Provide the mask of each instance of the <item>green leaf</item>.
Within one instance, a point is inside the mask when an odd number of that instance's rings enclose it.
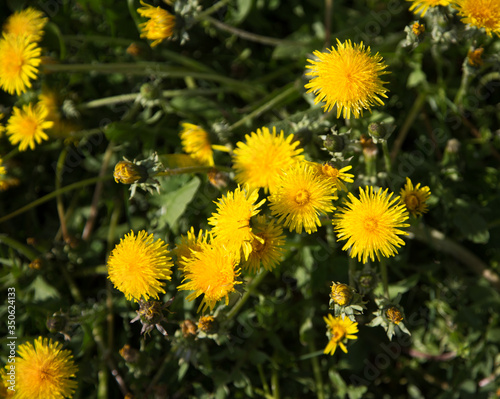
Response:
[[[48,299],[55,298],[55,299],[60,298],[60,295],[56,289],[45,281],[39,274],[28,288],[34,291],[34,301],[43,301]]]

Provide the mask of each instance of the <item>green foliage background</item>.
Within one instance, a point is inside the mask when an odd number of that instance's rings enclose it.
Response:
[[[65,347],[71,350],[79,367],[77,398],[121,398],[128,391],[138,398],[309,398],[489,398],[497,395],[500,360],[499,288],[500,232],[499,38],[475,29],[466,29],[451,7],[432,10],[421,20],[427,30],[420,41],[404,30],[417,19],[406,1],[251,0],[223,1],[211,19],[184,20],[189,40],[166,41],[153,50],[138,34],[137,1],[87,0],[44,0],[21,2],[9,1],[0,5],[0,23],[14,10],[30,5],[44,11],[50,19],[42,43],[43,53],[55,60],[35,82],[34,91],[17,98],[1,92],[0,103],[6,108],[31,100],[43,84],[57,91],[65,100],[63,114],[76,115],[80,129],[69,138],[51,140],[33,150],[13,155],[6,164],[11,175],[20,179],[20,185],[0,194],[0,253],[2,293],[15,286],[18,336],[30,341],[40,335],[63,341],[63,335],[47,331],[46,318],[61,311],[67,319]],[[388,262],[390,298],[400,295],[411,337],[399,333],[389,341],[382,327],[367,327],[376,309],[372,293],[366,295],[368,309],[359,319],[358,340],[349,342],[347,355],[338,350],[333,357],[321,354],[328,341],[323,316],[327,315],[331,281],[349,283],[349,260],[327,219],[316,234],[287,234],[287,256],[276,270],[264,276],[235,317],[222,323],[215,337],[184,337],[179,324],[187,318],[196,322],[199,299],[193,303],[176,290],[181,275],[176,270],[163,299],[175,298],[165,327],[168,340],[155,330],[147,338],[140,335],[140,323],[129,324],[138,309],[107,281],[105,261],[111,250],[126,232],[144,229],[173,246],[190,226],[204,229],[222,191],[212,186],[204,174],[162,178],[160,195],[140,191],[130,201],[128,188],[111,180],[112,167],[123,158],[142,160],[155,151],[162,155],[182,152],[178,134],[181,121],[199,124],[212,133],[216,142],[234,144],[261,126],[275,126],[298,137],[309,159],[319,162],[329,160],[319,137],[333,127],[349,136],[351,144],[346,150],[357,178],[350,191],[370,183],[399,192],[407,176],[431,188],[430,212],[411,227],[412,231],[400,253]],[[313,105],[313,96],[305,94],[305,65],[312,52],[333,45],[337,39],[364,43],[383,56],[391,74],[384,76],[390,93],[385,105],[348,124]],[[387,171],[380,143],[375,174],[370,175],[358,141],[373,121],[384,121],[393,131],[387,147],[398,154]],[[476,69],[465,64],[469,48],[484,46],[484,64]],[[126,343],[141,351],[138,364],[127,364],[118,352]],[[92,183],[62,193],[59,188],[103,175],[100,194]],[[11,213],[51,193],[59,194],[18,214]],[[216,164],[230,166],[228,154],[217,153]],[[3,156],[13,150],[6,137],[0,139]],[[6,327],[6,306],[0,308],[0,331]],[[137,57],[125,51],[133,41],[140,47]],[[39,271],[28,266],[36,258],[42,261]],[[204,12],[217,2],[199,1]],[[456,151],[449,150],[452,138],[460,145]],[[62,212],[67,233],[62,230],[58,206]],[[193,2],[177,0],[177,8]],[[239,300],[235,293],[228,308]],[[263,44],[260,36],[273,39]],[[259,35],[244,36],[241,31]]]

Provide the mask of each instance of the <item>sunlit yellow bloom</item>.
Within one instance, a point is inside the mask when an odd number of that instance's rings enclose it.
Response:
[[[173,252],[176,256],[181,269],[182,270],[181,264],[181,260],[187,261],[192,256],[195,251],[200,251],[203,245],[209,243],[209,234],[201,228],[198,232],[198,235],[195,234],[193,226],[191,227],[186,236],[182,235],[180,239],[180,243],[176,247]]]
[[[34,41],[33,43],[28,36],[16,36],[4,33],[0,41],[0,87],[10,94],[15,94],[20,95],[33,85],[29,81],[37,78],[38,68],[41,62],[40,54],[41,50]]]
[[[153,41],[150,47],[154,47],[164,40],[172,36],[176,21],[175,17],[167,11],[159,7],[154,7],[141,1],[140,2],[143,7],[137,9],[137,11],[141,16],[149,19],[147,22],[139,24],[142,32],[140,36],[142,38],[146,38]]]
[[[493,32],[498,36],[500,36],[500,0],[455,0],[454,6],[458,11],[463,23],[472,25],[479,29],[484,28],[487,34],[491,37]]]
[[[71,121],[63,118],[60,111],[60,101],[57,95],[54,91],[44,88],[39,96],[39,104],[47,109],[48,113],[46,120],[51,121],[55,124],[47,132],[50,137],[59,138],[67,138],[71,132],[77,130],[78,126]]]
[[[431,194],[430,190],[428,186],[420,187],[421,184],[419,183],[414,187],[410,179],[407,176],[405,186],[401,190],[400,195],[401,199],[400,200],[401,204],[405,205],[410,214],[416,217],[419,216],[428,211],[427,202]]]
[[[147,301],[149,297],[159,299],[158,293],[166,293],[162,287],[166,284],[159,280],[170,280],[172,271],[170,270],[173,264],[168,252],[167,245],[160,239],[154,241],[153,235],[149,234],[145,231],[140,231],[136,237],[132,230],[124,239],[120,239],[120,243],[115,246],[107,262],[109,278],[117,289],[124,293],[127,299],[137,302],[142,298]]]
[[[345,345],[349,339],[352,340],[358,339],[355,334],[358,333],[358,323],[352,321],[348,318],[340,317],[334,317],[330,313],[328,317],[324,317],[324,321],[327,323],[328,335],[330,339],[323,353],[333,355],[335,352],[338,345],[344,353],[347,353],[347,349]]]
[[[318,175],[330,182],[336,189],[341,190],[347,191],[347,188],[343,182],[353,183],[354,175],[346,172],[353,168],[349,165],[340,169],[335,168],[332,164],[328,163],[321,164],[313,162],[308,162],[314,169]]]
[[[29,147],[33,150],[35,147],[35,143],[40,144],[44,140],[48,140],[48,137],[45,131],[53,126],[53,122],[45,120],[48,113],[46,109],[38,104],[34,106],[31,103],[27,105],[23,105],[22,110],[14,106],[11,117],[9,119],[6,128],[11,144],[15,145],[19,142],[19,150],[24,151]]]
[[[398,248],[405,244],[399,235],[409,235],[406,231],[400,229],[410,226],[404,222],[409,218],[405,205],[399,203],[399,196],[391,199],[393,193],[387,194],[388,190],[375,192],[371,186],[364,190],[360,187],[360,200],[352,194],[348,193],[349,202],[345,200],[345,207],[340,209],[334,216],[333,224],[339,240],[348,240],[342,250],[352,249],[349,255],[353,258],[357,256],[358,260],[366,263],[369,257],[374,262],[375,256],[380,260],[380,254],[385,257],[394,256]]]
[[[235,180],[241,184],[248,184],[252,189],[263,188],[266,193],[273,190],[277,183],[280,175],[294,163],[303,159],[303,149],[299,147],[299,142],[294,139],[294,135],[290,134],[285,139],[283,130],[278,135],[274,126],[272,134],[267,127],[263,127],[255,132],[245,136],[245,142],[238,142],[233,157],[233,167],[236,171]]]
[[[178,287],[178,290],[189,290],[194,292],[188,295],[187,299],[191,301],[201,295],[205,295],[198,309],[204,311],[209,307],[211,311],[219,300],[225,299],[226,306],[229,301],[229,293],[234,292],[236,284],[242,284],[237,279],[240,273],[240,269],[236,268],[238,261],[234,252],[227,251],[222,245],[218,245],[202,244],[200,250],[193,252],[190,258],[183,257],[180,261],[183,274],[183,284]]]
[[[413,3],[410,7],[409,10],[415,12],[413,13],[417,14],[421,13],[422,18],[426,13],[430,7],[444,6],[448,6],[451,2],[450,0],[407,0],[405,1],[409,1]]]
[[[53,399],[72,398],[77,386],[77,382],[73,379],[78,368],[74,363],[72,353],[68,350],[63,350],[62,345],[58,342],[54,342],[50,339],[39,337],[33,343],[27,342],[19,346],[17,351],[18,355],[15,362],[16,390],[14,397],[17,399]],[[5,367],[9,372],[9,363]]]
[[[132,184],[136,182],[145,182],[148,178],[148,174],[147,170],[144,166],[135,164],[135,163],[128,161],[119,161],[115,166],[113,176],[116,183],[128,184]]]
[[[252,243],[254,239],[259,238],[253,233],[250,221],[251,217],[260,212],[259,208],[265,201],[265,199],[257,203],[258,199],[258,190],[250,191],[247,189],[242,189],[239,187],[232,192],[230,191],[217,202],[217,213],[212,213],[212,217],[208,219],[208,223],[214,227],[211,232],[214,237],[214,241],[219,243],[225,247],[227,251],[234,252],[237,258],[241,250],[244,255],[244,259],[247,260],[252,250]]]
[[[284,252],[285,238],[283,231],[280,225],[275,224],[275,220],[266,218],[265,216],[257,215],[252,221],[252,228],[253,232],[257,237],[252,242],[252,251],[247,261],[242,264],[242,268],[252,272],[257,272],[261,265],[267,270],[273,270],[279,263]]]
[[[333,192],[331,182],[317,175],[313,168],[306,162],[297,163],[281,175],[274,193],[269,196],[270,207],[272,214],[279,218],[277,222],[282,223],[291,231],[295,231],[301,233],[303,228],[308,234],[317,231],[317,226],[322,226],[318,215],[330,213],[335,209],[332,203],[333,200],[337,199]]]
[[[182,123],[182,130],[180,134],[181,141],[184,152],[185,152],[202,164],[212,166],[214,165],[213,152],[209,135],[202,127],[189,123]]]
[[[4,32],[12,34],[16,36],[28,36],[32,42],[39,42],[41,39],[43,34],[43,30],[48,20],[42,12],[31,7],[29,7],[21,11],[17,11],[8,17],[4,25]]]
[[[342,43],[337,39],[337,49],[333,48],[327,53],[316,51],[312,52],[319,60],[307,60],[312,64],[305,67],[311,70],[305,74],[313,77],[305,87],[308,93],[312,92],[316,94],[315,103],[325,100],[324,111],[329,111],[337,104],[337,119],[342,113],[348,120],[352,113],[356,119],[363,115],[363,109],[370,110],[376,104],[383,105],[384,103],[379,96],[387,98],[385,94],[388,90],[383,87],[384,82],[379,77],[390,72],[384,70],[387,66],[379,54],[371,55],[369,47],[365,48],[362,42],[353,46],[350,40]]]

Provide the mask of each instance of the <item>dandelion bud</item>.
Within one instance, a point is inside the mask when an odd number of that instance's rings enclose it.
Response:
[[[127,363],[137,363],[140,354],[138,350],[134,348],[133,349],[130,345],[126,344],[127,345],[124,345],[122,349],[119,350],[119,353],[122,357]]]
[[[114,175],[115,182],[120,183],[127,184],[131,184],[135,182],[143,182],[147,180],[148,176],[147,170],[143,166],[135,164],[131,162],[127,161],[119,161],[115,166],[114,172],[113,177]]]
[[[216,332],[217,330],[218,324],[214,317],[212,316],[201,316],[198,322],[198,329],[203,332],[207,334],[211,334]]]
[[[153,100],[158,98],[159,96],[159,90],[153,85],[149,83],[145,83],[141,86],[140,91],[140,93],[141,97],[147,100]]]
[[[345,284],[339,284],[333,283],[332,286],[330,295],[333,301],[340,306],[344,306],[349,305],[353,296],[353,292],[351,288]]]
[[[52,333],[60,332],[64,330],[66,326],[67,320],[67,319],[64,315],[58,314],[54,314],[54,315],[47,318],[46,325],[48,330]]]
[[[343,151],[346,145],[345,140],[342,136],[338,135],[327,134],[326,136],[321,136],[324,137],[323,145],[325,149],[331,152],[339,152]]]
[[[417,36],[418,36],[422,35],[425,31],[425,25],[418,22],[415,22],[412,26],[412,32]]]
[[[482,55],[485,49],[481,47],[473,50],[469,50],[467,57],[468,62],[470,66],[477,67],[483,65]]]
[[[363,291],[367,291],[371,290],[374,286],[376,281],[375,275],[369,272],[367,273],[362,273],[359,277],[358,282],[360,287]]]
[[[398,324],[403,321],[403,315],[401,311],[396,307],[392,306],[386,310],[386,316],[392,323],[397,324]]]
[[[187,337],[196,335],[196,325],[191,320],[187,319],[181,323],[181,330],[184,337],[187,338]]]
[[[378,139],[384,139],[388,138],[388,131],[384,124],[382,123],[371,123],[368,127],[368,132],[373,138]]]

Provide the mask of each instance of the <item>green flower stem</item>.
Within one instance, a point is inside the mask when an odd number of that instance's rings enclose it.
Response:
[[[196,17],[197,21],[205,19],[208,16],[218,11],[219,9],[224,7],[230,3],[231,3],[231,0],[221,0],[215,4],[197,15]]]
[[[16,147],[7,154],[5,156],[1,157],[0,158],[3,162],[5,162],[16,155],[19,154],[19,151],[18,147]]]
[[[66,186],[52,192],[48,194],[13,212],[0,218],[0,224],[31,209],[36,207],[44,203],[61,194],[83,187],[93,184],[100,181],[111,180],[113,176],[110,175],[95,177],[80,181]]]
[[[385,165],[386,170],[387,174],[390,174],[392,170],[392,165],[390,153],[388,147],[387,140],[382,140],[381,144],[382,146],[384,159]]]
[[[231,320],[235,316],[236,316],[241,309],[252,294],[268,273],[267,269],[262,269],[251,281],[248,285],[248,287],[246,291],[240,298],[233,307],[227,314],[226,319]]]
[[[215,19],[209,16],[205,16],[203,19],[219,29],[228,32],[244,39],[266,45],[274,46],[285,45],[293,45],[294,43],[290,41],[269,37],[256,34],[233,27]]]
[[[470,68],[465,65],[464,65],[462,69],[462,75],[460,85],[458,90],[454,99],[454,103],[457,107],[461,105],[462,103],[463,98],[466,93],[468,89],[469,83],[471,79]],[[463,64],[466,64],[467,60],[465,60]]]
[[[484,262],[471,252],[454,241],[446,237],[444,233],[432,228],[426,228],[422,223],[417,226],[410,227],[410,231],[417,240],[427,243],[430,246],[439,251],[450,254],[474,272],[483,277],[493,286],[498,290],[500,290],[500,276],[489,268]]]
[[[140,93],[130,93],[93,100],[79,105],[78,108],[81,110],[86,109],[90,109],[127,102],[134,101],[140,96]],[[162,91],[161,97],[165,98],[169,98],[181,96],[197,96],[217,94],[227,92],[229,88],[217,88],[213,89],[190,89],[168,90]]]
[[[311,360],[316,388],[316,394],[318,399],[324,399],[324,391],[322,373],[320,364],[317,355],[310,358]],[[311,336],[309,343],[312,353],[316,352],[316,348],[314,342]]]
[[[407,135],[409,130],[418,114],[426,101],[427,95],[425,92],[421,92],[413,104],[411,109],[406,118],[392,146],[391,157],[392,161],[394,161],[398,154]]]
[[[389,298],[388,281],[388,276],[387,263],[386,258],[382,257],[380,259],[380,269],[382,280],[384,293],[387,298]]]
[[[280,391],[279,380],[278,371],[276,367],[273,367],[272,371],[271,382],[271,387],[274,399],[280,399]]]
[[[252,93],[265,94],[263,89],[253,84],[242,81],[229,78],[218,74],[193,71],[186,70],[186,68],[169,66],[163,63],[145,62],[140,62],[136,63],[105,63],[83,64],[42,64],[42,71],[46,73],[57,72],[66,72],[70,73],[79,72],[116,73],[130,74],[140,76],[147,76],[152,75],[173,78],[182,78],[191,77],[197,79],[202,79],[211,81],[215,81],[233,88],[237,91],[247,91]]]
[[[349,284],[352,288],[353,287],[355,286],[355,282],[354,278],[356,271],[357,262],[356,259],[349,256],[348,259],[348,272]]]
[[[273,93],[271,99],[270,99],[262,105],[229,127],[228,130],[232,131],[239,127],[240,127],[251,121],[252,119],[256,118],[265,112],[274,108],[288,98],[289,101],[301,96],[296,87],[296,82],[292,82],[294,83],[289,84],[282,88],[278,94]]]
[[[231,171],[231,168],[224,167],[218,166],[193,166],[191,167],[185,167],[181,168],[169,169],[155,173],[152,177],[168,176],[184,174],[197,173],[207,173],[213,170]]]
[[[27,257],[30,261],[34,261],[35,259],[39,258],[39,254],[35,250],[24,244],[23,244],[8,236],[0,233],[0,242],[12,248],[21,254]]]
[[[261,364],[257,364],[257,367],[258,371],[262,386],[263,386],[263,393],[266,398],[271,397],[269,386],[266,380],[266,378],[264,374],[263,369]]]
[[[69,236],[66,224],[66,220],[62,194],[58,193],[56,197],[57,209],[58,214],[60,222],[60,226],[64,242],[69,242],[70,237]],[[55,182],[56,192],[61,188],[63,169],[64,171],[64,165],[68,151],[68,147],[64,147],[59,156],[56,167],[56,173]]]

